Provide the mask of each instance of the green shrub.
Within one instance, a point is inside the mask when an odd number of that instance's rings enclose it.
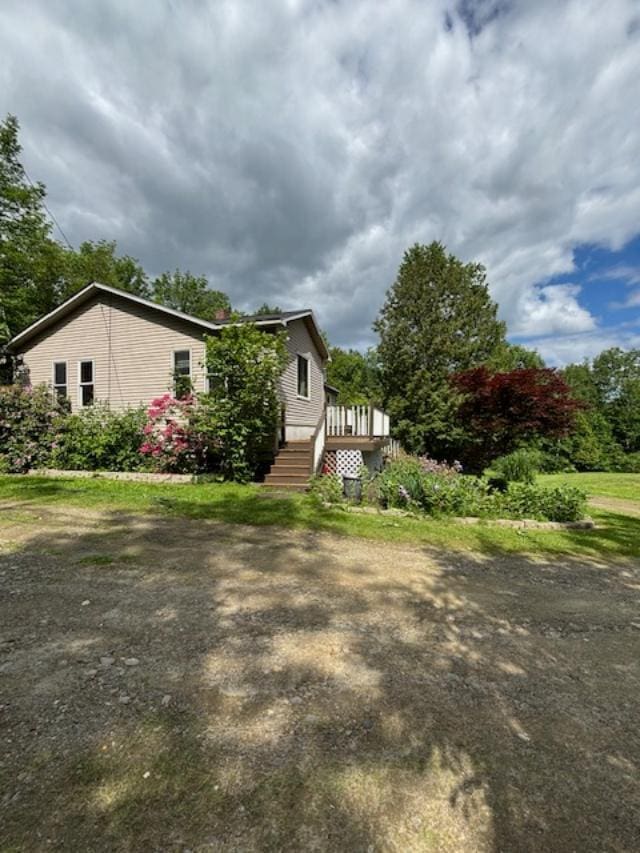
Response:
[[[322,504],[326,503],[333,504],[343,502],[343,485],[341,477],[336,474],[325,474],[312,477],[309,482],[309,494],[317,503]]]
[[[541,453],[534,449],[521,448],[507,455],[497,458],[491,465],[491,474],[503,480],[505,484],[516,482],[533,483],[541,465]]]
[[[635,452],[633,453],[621,454],[611,466],[610,470],[623,473],[640,473],[640,452]]]
[[[44,385],[35,388],[15,385],[0,389],[0,456],[2,460],[1,466],[6,472],[23,473],[33,468],[48,465],[51,452],[56,443],[64,417],[68,410],[68,404],[51,394],[51,390]]]
[[[581,490],[574,487],[565,485],[549,488],[545,488],[525,483],[511,483],[504,494],[496,494],[496,514],[503,517],[520,518],[530,518],[546,521],[568,522],[581,520],[585,516],[586,506],[586,494]]]
[[[143,429],[146,419],[145,412],[143,408],[130,409],[120,412],[115,412],[99,403],[66,417],[50,461],[54,467],[72,470],[140,471],[148,467],[144,457],[140,452],[140,447],[143,441]]]
[[[526,518],[555,521],[575,521],[585,517],[586,495],[574,487],[541,488],[526,482],[510,482],[503,493],[492,489],[489,481],[484,478],[447,472],[434,473],[424,468],[418,458],[406,457],[388,464],[383,471],[368,482],[365,492],[366,498],[386,507],[397,507],[436,516],[464,516]]]
[[[252,324],[232,324],[225,327],[214,337],[206,337],[206,367],[210,382],[209,409],[219,445],[219,467],[225,478],[243,482],[254,477],[265,457],[273,452],[273,442],[281,413],[279,390],[282,372],[287,362],[287,353],[284,333],[267,335]],[[201,410],[206,401],[202,396],[200,402]]]

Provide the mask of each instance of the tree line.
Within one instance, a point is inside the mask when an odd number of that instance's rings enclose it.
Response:
[[[479,469],[497,457],[522,447],[536,449],[546,470],[640,470],[640,350],[608,349],[593,359],[558,370],[549,369],[537,352],[507,341],[505,324],[498,319],[496,303],[490,297],[484,268],[476,263],[465,264],[436,242],[409,248],[374,325],[380,344],[364,353],[332,347],[328,381],[340,389],[342,404],[360,403],[370,400],[389,410],[396,435],[407,450],[441,459],[463,459],[472,468]]]

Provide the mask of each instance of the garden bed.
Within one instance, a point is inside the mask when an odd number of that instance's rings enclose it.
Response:
[[[448,517],[447,520],[460,524],[469,525],[484,523],[513,528],[525,528],[545,530],[590,530],[595,528],[595,524],[592,519],[588,518],[582,520],[565,522],[543,521],[532,519],[516,519],[486,518],[474,516],[467,517]],[[371,515],[394,516],[421,518],[428,517],[396,508],[384,509],[367,506],[351,506],[346,507],[348,512]],[[329,508],[332,504],[324,504]]]

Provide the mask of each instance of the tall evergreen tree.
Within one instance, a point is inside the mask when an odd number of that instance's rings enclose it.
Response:
[[[497,306],[488,293],[485,269],[478,263],[466,264],[447,252],[442,244],[434,242],[427,246],[416,244],[406,252],[396,278],[374,327],[380,335],[379,355],[383,398],[395,425],[396,433],[407,449],[443,456],[456,440],[455,414],[459,402],[447,379],[450,374],[489,362],[505,344],[505,325],[497,319]]]

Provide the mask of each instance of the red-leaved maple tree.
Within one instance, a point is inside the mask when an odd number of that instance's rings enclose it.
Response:
[[[572,397],[570,388],[558,372],[549,368],[531,368],[492,373],[485,367],[479,367],[452,375],[452,385],[464,396],[457,414],[469,439],[466,455],[475,467],[483,467],[496,457],[510,452],[518,446],[536,438],[559,437],[571,431],[576,413],[584,404]]]

